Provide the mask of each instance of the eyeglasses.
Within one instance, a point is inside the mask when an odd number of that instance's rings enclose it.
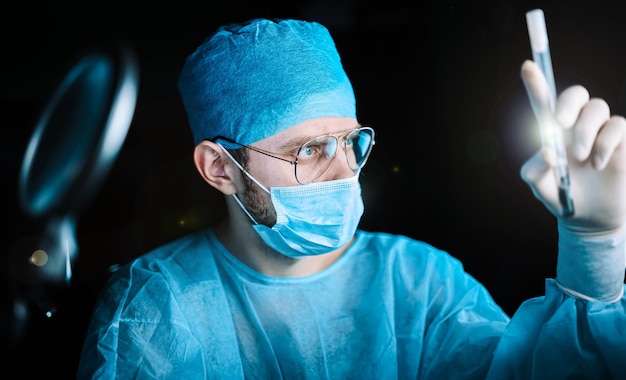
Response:
[[[309,140],[302,145],[297,151],[295,161],[276,156],[276,153],[268,152],[254,147],[241,144],[227,138],[219,136],[213,139],[214,143],[222,140],[282,161],[287,162],[294,166],[294,172],[297,183],[308,184],[315,182],[327,173],[333,163],[339,147],[343,148],[349,166],[355,173],[365,165],[375,143],[374,138],[375,134],[373,128],[365,125],[358,128],[322,135]]]

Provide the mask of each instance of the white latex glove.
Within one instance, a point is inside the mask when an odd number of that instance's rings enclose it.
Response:
[[[575,210],[574,217],[558,220],[561,225],[575,233],[590,234],[607,234],[623,226],[626,220],[626,120],[621,116],[611,116],[609,107],[604,100],[597,98],[590,98],[588,92],[584,87],[576,85],[568,88],[559,95],[555,109],[555,119],[564,128],[566,148],[568,155],[572,196]],[[521,170],[521,176],[529,185],[538,199],[542,201],[553,214],[560,218],[560,206],[558,201],[557,184],[550,167],[553,156],[552,152],[541,150],[524,164]],[[548,102],[549,95],[548,85],[538,66],[531,60],[523,62],[521,73],[533,110]]]
[[[623,285],[624,273],[626,202],[626,121],[623,116],[611,116],[609,107],[604,100],[590,97],[588,92],[584,87],[577,85],[566,89],[558,96],[554,117],[564,130],[575,215],[566,218],[561,216],[561,209],[558,199],[557,183],[550,164],[554,161],[554,153],[542,148],[521,167],[521,177],[530,187],[537,198],[558,218],[559,236],[559,263],[557,267],[557,279],[565,288],[583,294],[581,298],[596,299],[607,299],[616,296],[615,280]],[[539,67],[531,60],[523,62],[521,75],[535,113],[547,104],[549,97],[548,84]],[[616,268],[606,268],[618,264]]]

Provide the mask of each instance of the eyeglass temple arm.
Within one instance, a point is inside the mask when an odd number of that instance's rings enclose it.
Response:
[[[289,160],[281,157],[276,156],[258,149],[250,146],[244,145],[233,140],[232,139],[221,136],[217,136],[212,139],[208,140],[218,144],[219,144],[218,140],[222,140],[239,146],[242,148],[250,149],[251,150],[264,155],[277,159],[287,162],[293,165],[297,164],[297,161],[293,160]]]

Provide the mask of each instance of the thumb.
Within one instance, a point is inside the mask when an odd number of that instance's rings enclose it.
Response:
[[[520,175],[523,181],[528,184],[536,198],[540,200],[554,215],[558,215],[558,194],[556,181],[554,175],[552,175],[552,166],[555,161],[554,153],[549,149],[543,148],[536,153],[524,164],[520,170]]]

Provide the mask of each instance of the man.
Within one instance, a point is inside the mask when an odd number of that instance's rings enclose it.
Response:
[[[546,296],[526,301],[510,319],[479,282],[464,272],[455,258],[425,243],[402,236],[357,230],[363,207],[358,177],[375,143],[375,130],[357,122],[353,90],[328,30],[314,22],[260,19],[222,27],[187,58],[178,82],[196,146],[193,157],[199,173],[208,184],[225,194],[229,218],[216,227],[175,240],[133,261],[114,273],[95,310],[82,353],[79,378],[377,378],[441,378],[626,377],[624,334],[626,324],[623,293],[626,206],[621,198],[626,188],[625,119],[612,116],[604,100],[592,99],[584,88],[576,85],[561,93],[554,117],[571,130],[571,180],[576,212],[572,218],[561,217],[550,152],[539,152],[522,167],[522,175],[537,196],[559,219],[559,258],[556,279],[546,280]],[[537,66],[529,61],[522,64],[522,77],[535,108],[547,102],[548,86]]]

